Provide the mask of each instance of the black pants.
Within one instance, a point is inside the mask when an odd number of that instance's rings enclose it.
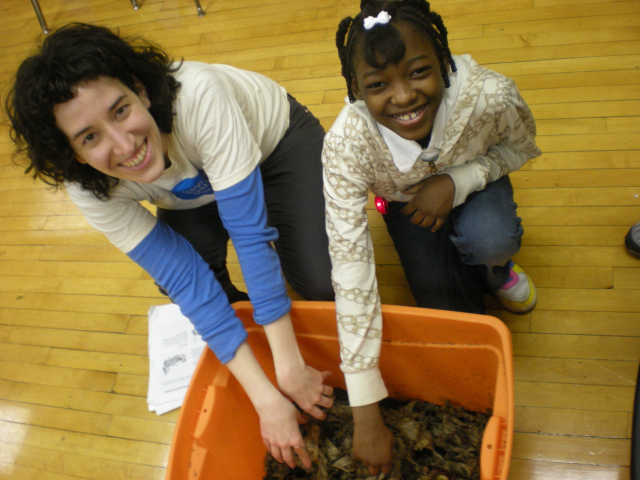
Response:
[[[485,309],[482,272],[478,265],[467,265],[462,262],[460,254],[451,241],[451,218],[448,218],[442,228],[436,232],[412,224],[409,217],[402,214],[401,210],[407,204],[402,202],[389,202],[389,212],[383,217],[401,262],[411,291],[419,307],[473,313],[484,313]]]
[[[321,156],[324,131],[318,120],[292,97],[288,97],[291,107],[290,126],[275,150],[260,166],[263,181],[268,220],[268,224],[278,230],[279,238],[275,244],[285,278],[294,291],[307,300],[333,300],[334,294],[330,278],[331,268],[325,224],[325,207],[322,186],[322,171]],[[175,210],[157,209],[157,217],[185,237],[210,266],[231,302],[245,299],[231,282],[226,264],[228,236],[218,213],[217,202],[199,208],[187,210]]]

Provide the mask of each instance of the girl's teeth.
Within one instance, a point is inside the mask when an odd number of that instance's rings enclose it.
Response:
[[[141,164],[143,161],[146,155],[147,151],[147,143],[145,142],[142,149],[140,151],[136,157],[132,160],[128,162],[123,162],[122,165],[126,167],[135,167]]]
[[[412,120],[418,117],[423,110],[424,106],[406,114],[399,114],[393,115],[393,117],[399,120],[403,121],[407,121]]]

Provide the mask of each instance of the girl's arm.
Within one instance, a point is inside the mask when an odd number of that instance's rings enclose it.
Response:
[[[321,420],[325,415],[316,405],[330,407],[333,403],[327,396],[332,393],[331,388],[323,385],[324,379],[328,377],[329,372],[321,373],[306,365],[299,350],[289,315],[291,303],[287,295],[285,282],[281,272],[279,259],[271,243],[278,238],[277,230],[267,225],[267,216],[260,170],[256,168],[249,176],[232,187],[216,192],[216,197],[221,218],[232,240],[238,256],[254,310],[254,318],[258,324],[263,325],[273,354],[279,387],[288,395],[306,412]]]
[[[368,189],[366,179],[357,176],[358,168],[350,168],[349,162],[356,163],[350,149],[348,140],[330,131],[326,136],[323,151],[324,187],[326,203],[326,221],[332,267],[332,278],[335,290],[337,322],[341,348],[341,368],[344,373],[350,402],[354,415],[354,433],[353,456],[369,467],[370,475],[376,475],[381,470],[388,473],[391,469],[393,437],[382,421],[378,401],[388,396],[378,365],[382,336],[382,318],[375,269],[375,260],[366,211]]]
[[[529,160],[539,156],[541,152],[535,143],[536,129],[535,121],[531,111],[512,80],[505,77],[500,76],[496,80],[504,91],[502,102],[504,108],[495,112],[498,118],[494,119],[498,129],[490,134],[498,136],[499,141],[488,148],[485,154],[463,165],[451,167],[443,172],[451,176],[455,185],[455,196],[452,208],[464,203],[468,195],[478,190],[484,189],[486,184],[519,169]]]
[[[349,140],[330,131],[325,137],[322,157],[324,177],[324,192],[326,203],[326,224],[332,268],[332,281],[334,286],[338,332],[341,346],[341,369],[344,373],[351,407],[369,405],[385,398],[388,394],[378,367],[382,335],[382,318],[375,269],[375,259],[366,210],[368,187],[366,180],[357,174],[356,162],[350,149]]]

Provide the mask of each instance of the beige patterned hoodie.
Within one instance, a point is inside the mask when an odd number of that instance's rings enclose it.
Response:
[[[382,320],[375,268],[374,252],[365,208],[369,191],[390,201],[409,201],[412,197],[401,193],[404,189],[432,175],[445,173],[451,176],[456,187],[454,207],[464,202],[469,194],[485,188],[486,184],[522,167],[528,160],[541,154],[535,143],[536,127],[532,114],[513,81],[498,73],[480,66],[468,56],[453,56],[458,72],[450,74],[452,86],[446,90],[434,129],[440,120],[442,126],[441,133],[433,132],[431,145],[437,143],[438,158],[430,161],[417,160],[410,168],[399,169],[375,121],[361,101],[345,105],[325,138],[322,158],[324,169],[324,187],[326,203],[326,222],[332,266],[332,280],[336,296],[337,323],[341,349],[341,368],[345,376],[351,406],[361,406],[377,402],[388,395],[378,367],[382,330]]]

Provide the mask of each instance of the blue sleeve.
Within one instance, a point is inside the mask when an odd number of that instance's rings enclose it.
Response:
[[[182,313],[191,321],[198,332],[223,364],[234,358],[237,348],[247,339],[247,333],[228,301],[226,295],[208,265],[186,239],[159,220],[152,231],[127,255],[134,261],[147,271],[168,293],[171,298],[180,308]]]
[[[262,183],[259,166],[247,178],[229,188],[215,192],[221,219],[231,238],[237,253],[254,312],[254,320],[261,325],[269,324],[289,312],[292,304],[287,294],[286,285],[281,270],[280,262],[276,252],[271,243],[278,238],[277,230],[267,225],[267,216]]]

